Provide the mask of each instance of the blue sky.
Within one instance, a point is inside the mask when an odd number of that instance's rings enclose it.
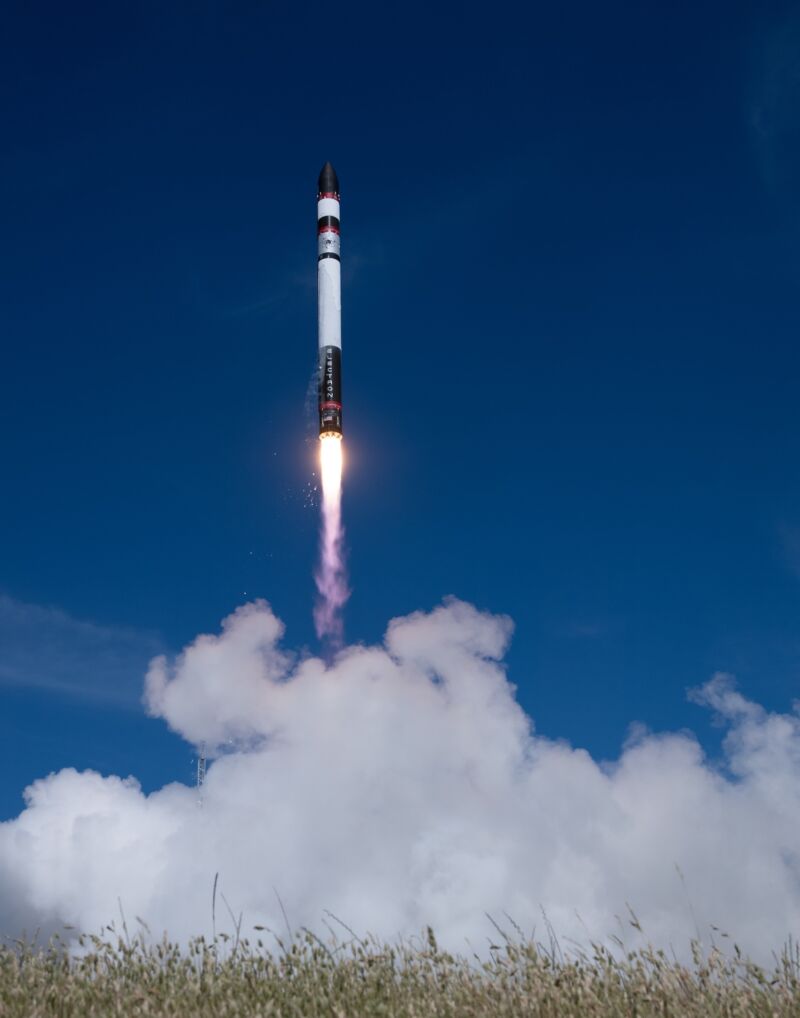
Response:
[[[311,615],[318,518],[313,502],[314,422],[307,395],[316,355],[315,178],[326,158],[335,163],[343,190],[344,370],[348,464],[344,505],[353,593],[345,619],[349,641],[379,641],[389,619],[457,596],[515,619],[509,673],[539,730],[613,758],[634,720],[658,730],[691,727],[714,754],[717,735],[685,692],[719,670],[735,673],[745,694],[772,709],[787,709],[798,692],[800,579],[799,419],[796,411],[800,197],[800,8],[797,4],[523,5],[446,9],[314,5],[210,4],[11,5],[2,32],[0,371],[0,554],[1,816],[16,815],[26,783],[66,764],[140,776],[146,789],[190,776],[191,749],[140,709],[141,678],[152,653],[177,650],[251,597],[266,597],[287,625],[287,645],[316,650]]]

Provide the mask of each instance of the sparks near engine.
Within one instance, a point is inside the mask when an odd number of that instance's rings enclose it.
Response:
[[[327,161],[319,176],[317,202],[318,264],[318,332],[319,356],[319,439],[330,437],[342,438],[341,343],[341,274],[340,251],[340,198],[338,178],[331,164]]]

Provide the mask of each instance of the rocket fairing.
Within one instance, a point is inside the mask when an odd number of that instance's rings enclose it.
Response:
[[[340,199],[338,178],[330,162],[326,162],[319,176],[317,202],[318,263],[318,332],[319,354],[319,437],[342,437],[341,346],[341,277],[340,254]]]

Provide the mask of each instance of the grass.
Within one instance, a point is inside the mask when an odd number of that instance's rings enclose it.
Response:
[[[82,953],[68,953],[56,941],[43,951],[18,943],[0,949],[0,1015],[4,1018],[143,1016],[237,1016],[283,1016],[339,1018],[394,1016],[405,1018],[502,1018],[521,1015],[583,1018],[619,1016],[691,1018],[695,1016],[800,1016],[800,953],[787,949],[768,972],[735,951],[729,958],[714,950],[705,956],[695,944],[692,964],[684,965],[651,948],[618,954],[598,945],[591,953],[564,960],[557,950],[505,937],[484,959],[453,956],[439,948],[431,931],[422,940],[390,945],[372,939],[325,943],[308,931],[270,948],[262,942],[218,937],[214,943],[199,937],[183,949],[166,941],[153,944],[138,936],[118,938],[109,926],[112,939],[82,937]]]

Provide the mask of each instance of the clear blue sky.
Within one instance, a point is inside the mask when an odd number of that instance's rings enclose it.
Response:
[[[684,692],[719,670],[735,672],[747,696],[783,710],[799,692],[800,524],[798,365],[800,238],[800,5],[783,3],[433,5],[207,3],[6,4],[0,36],[0,333],[4,358],[0,375],[0,696],[0,817],[18,813],[25,783],[66,764],[140,776],[146,789],[189,776],[191,750],[138,707],[142,669],[157,650],[175,651],[252,596],[266,597],[286,623],[289,647],[316,649],[311,617],[318,517],[309,495],[316,443],[307,394],[316,355],[315,179],[323,161],[333,160],[343,189],[344,375],[348,458],[345,504],[353,595],[345,616],[348,640],[378,641],[389,619],[455,595],[516,620],[509,672],[539,730],[613,758],[633,720],[658,730],[690,726],[714,753],[716,734]]]

